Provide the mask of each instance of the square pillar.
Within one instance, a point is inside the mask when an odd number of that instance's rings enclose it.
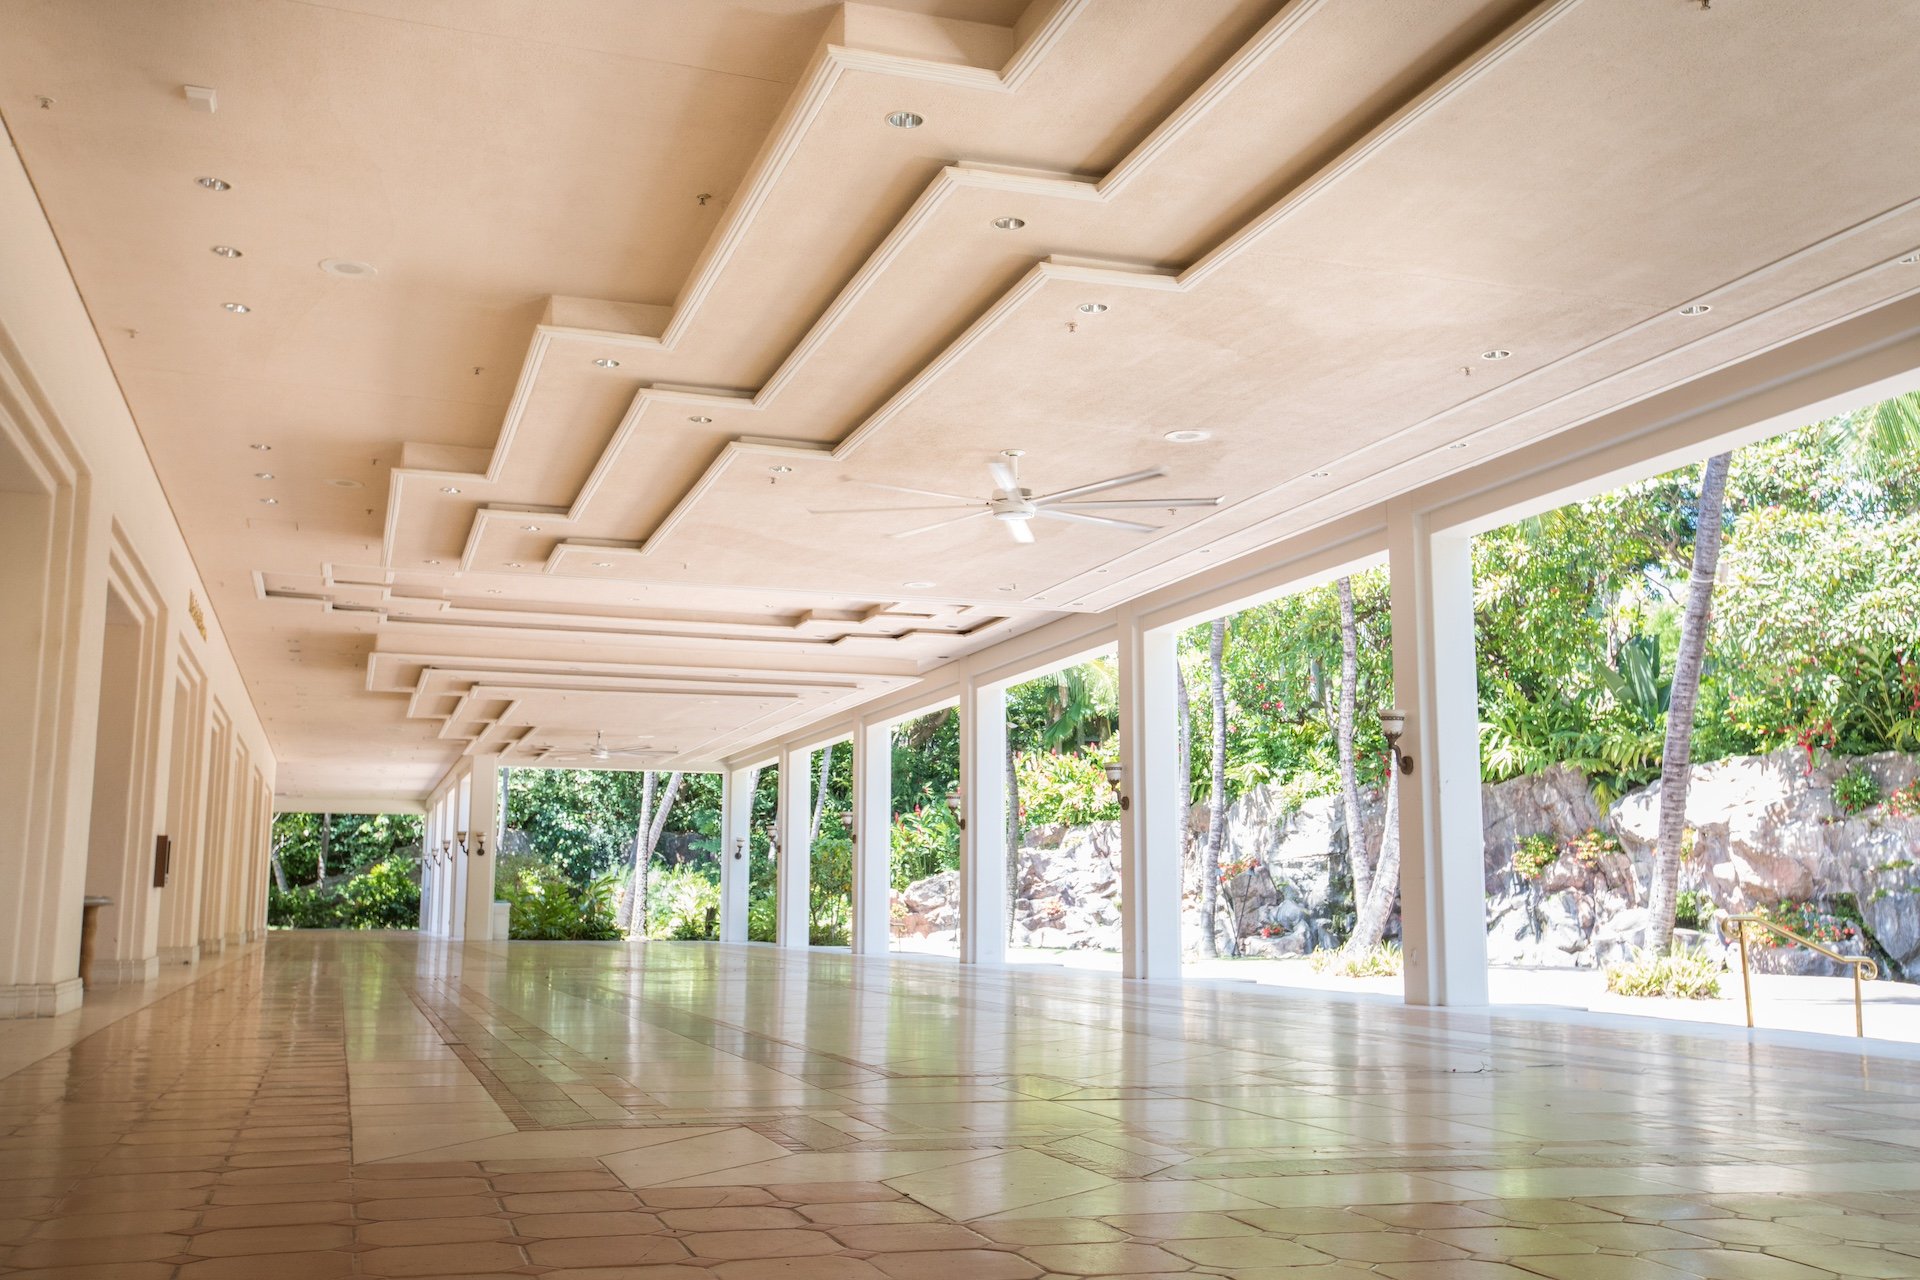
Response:
[[[721,869],[721,899],[719,940],[728,943],[748,942],[751,839],[752,788],[759,771],[749,768],[728,771],[723,776]]]
[[[468,852],[463,860],[466,874],[462,903],[465,917],[463,935],[467,941],[492,941],[492,906],[494,899],[494,867],[498,860],[500,839],[496,821],[500,794],[499,755],[489,754],[475,757],[469,777],[462,786],[462,798],[466,821],[462,824],[468,833]]]
[[[1123,618],[1118,643],[1119,758],[1123,769],[1120,861],[1123,976],[1134,979],[1176,980],[1180,977],[1181,843],[1178,822],[1178,723],[1175,691],[1178,632],[1173,629],[1143,630],[1131,616]]]
[[[806,948],[809,944],[811,787],[813,751],[803,749],[784,750],[780,761],[778,827],[780,842],[777,859],[776,941],[781,947]]]
[[[1470,536],[1430,530],[1426,516],[1395,504],[1389,507],[1389,563],[1395,698],[1408,719],[1402,746],[1414,760],[1414,773],[1400,777],[1401,902],[1406,1002],[1425,1005],[1485,1005],[1488,1000],[1484,865]]]
[[[890,724],[861,722],[853,737],[854,831],[852,866],[852,950],[857,954],[886,956],[890,953],[891,935],[890,906],[890,837],[892,822],[891,768],[892,732]]]
[[[959,885],[959,958],[962,963],[998,965],[1005,963],[1007,947],[1007,884],[1006,691],[1005,685],[976,685],[970,679],[961,703],[960,772],[963,823]]]

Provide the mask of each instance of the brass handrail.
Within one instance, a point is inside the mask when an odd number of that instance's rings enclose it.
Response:
[[[1737,936],[1742,966],[1743,991],[1747,1025],[1750,1029],[1754,1027],[1754,1019],[1748,953],[1748,924],[1760,926],[1851,968],[1853,981],[1857,1036],[1864,1038],[1862,995],[1863,970],[1865,981],[1878,979],[1878,966],[1870,957],[1845,955],[1795,933],[1756,913],[1721,916],[1716,922],[1722,940],[1726,940],[1726,928],[1729,923],[1740,925]]]

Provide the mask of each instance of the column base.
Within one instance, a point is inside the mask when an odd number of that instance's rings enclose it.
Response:
[[[101,957],[94,960],[92,967],[93,984],[100,987],[137,984],[153,980],[158,977],[160,962],[158,955],[140,958],[118,959]]]
[[[245,945],[248,940],[246,931],[233,931],[226,935],[224,941],[226,946],[230,948],[238,948]]]
[[[217,938],[201,939],[198,948],[199,953],[202,958],[217,956],[223,953],[225,946],[224,940]]]
[[[198,962],[202,951],[198,945],[174,946],[160,948],[158,958],[162,966],[189,966]]]
[[[8,1019],[56,1016],[79,1009],[82,1003],[83,987],[79,979],[75,977],[59,982],[0,986],[0,1019]]]

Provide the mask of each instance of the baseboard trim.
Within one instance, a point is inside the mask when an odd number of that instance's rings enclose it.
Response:
[[[162,966],[185,965],[195,965],[200,958],[201,952],[198,945],[162,947],[157,955]]]
[[[76,977],[55,983],[23,984],[0,986],[0,1020],[9,1019],[57,1016],[80,1008],[83,996],[83,983]]]
[[[97,957],[93,961],[91,977],[95,986],[112,986],[138,984],[153,980],[159,976],[160,961],[157,954],[152,956],[124,959]]]

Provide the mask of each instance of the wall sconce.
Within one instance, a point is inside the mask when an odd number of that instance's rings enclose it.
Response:
[[[472,856],[478,858],[484,858],[486,854],[484,832],[477,832],[472,835]]]
[[[734,842],[733,857],[734,860],[742,860],[744,856],[744,851],[747,840],[743,837],[736,837]]]
[[[946,803],[950,812],[954,817],[960,829],[964,831],[966,827],[966,822],[963,811],[964,805],[964,795],[957,786],[946,795]]]
[[[1104,769],[1105,776],[1116,797],[1122,811],[1130,811],[1130,796],[1123,793],[1124,765],[1116,760],[1107,764]]]
[[[1402,752],[1397,744],[1404,733],[1406,717],[1404,712],[1396,707],[1379,710],[1378,717],[1382,732],[1396,766],[1403,775],[1411,775],[1414,770],[1414,762],[1411,756]]]

